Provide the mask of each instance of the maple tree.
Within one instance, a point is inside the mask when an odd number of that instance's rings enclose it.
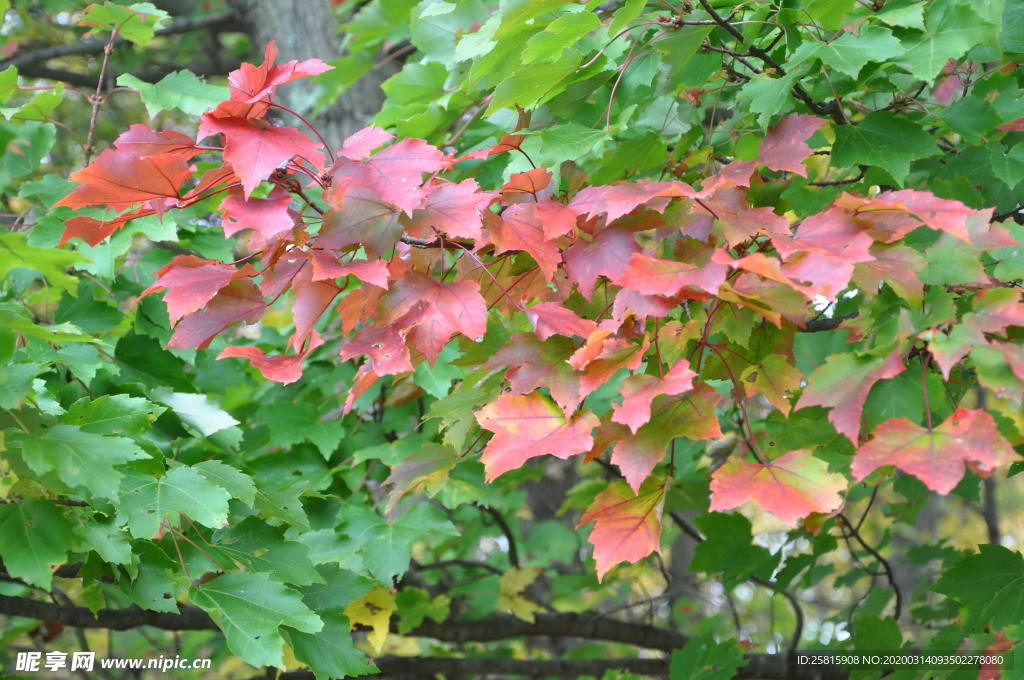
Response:
[[[83,94],[93,113],[74,168],[52,167],[63,86],[30,84],[13,66],[0,74],[6,144],[0,181],[12,218],[2,234],[0,319],[0,612],[5,642],[46,644],[69,629],[192,631],[186,646],[296,680],[383,674],[602,676],[605,672],[685,678],[802,678],[790,653],[798,649],[1016,651],[1024,641],[1019,538],[1000,531],[996,490],[1011,499],[1024,463],[1024,304],[1018,255],[1024,244],[1024,29],[1022,1],[807,0],[797,6],[719,1],[376,0],[339,3],[348,52],[341,59],[279,60],[273,43],[217,85],[174,73],[176,104],[128,79],[116,91],[142,100],[149,117],[96,140],[96,116],[114,90]],[[360,131],[334,144],[319,133],[315,111],[373,68],[379,48],[407,39],[402,69],[384,83],[385,107]],[[120,40],[144,49],[168,16],[151,4],[83,7],[78,26],[105,38],[104,70]],[[907,537],[924,510],[941,505],[983,535]],[[278,88],[309,87],[311,111],[281,105]],[[573,647],[515,642],[545,636],[590,641]],[[1016,677],[988,663],[977,677]],[[830,666],[821,677],[848,678],[849,670]],[[155,646],[142,634],[123,645]]]

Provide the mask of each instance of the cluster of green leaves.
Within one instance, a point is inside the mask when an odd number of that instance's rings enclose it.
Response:
[[[662,571],[652,559],[609,571],[582,546],[599,531],[574,527],[605,500],[642,501],[661,512],[689,511],[703,536],[688,567],[731,590],[752,580],[765,588],[772,622],[796,624],[774,595],[793,590],[856,588],[857,599],[819,610],[833,625],[852,625],[852,636],[829,644],[864,650],[897,649],[909,639],[939,651],[1020,639],[1021,554],[996,545],[968,552],[938,542],[913,547],[907,559],[940,575],[933,587],[903,594],[905,631],[888,614],[900,614],[872,542],[851,545],[853,560],[835,573],[841,538],[858,540],[841,519],[817,512],[796,529],[782,529],[751,503],[746,514],[784,537],[785,551],[757,545],[747,516],[709,512],[712,469],[761,447],[777,459],[791,451],[814,450],[814,474],[868,479],[846,491],[845,507],[882,515],[862,526],[884,550],[894,521],[910,525],[942,478],[850,472],[858,435],[900,417],[930,431],[961,407],[989,408],[1001,441],[1024,446],[1021,379],[1010,345],[1020,346],[1019,323],[985,325],[994,308],[1019,300],[1021,227],[1008,220],[996,248],[985,247],[990,226],[971,211],[956,217],[972,240],[920,227],[895,246],[893,277],[865,277],[836,293],[827,317],[860,314],[842,331],[796,334],[794,322],[765,323],[774,306],[746,298],[719,318],[693,301],[676,306],[637,376],[653,375],[701,347],[693,368],[725,398],[717,411],[726,437],[710,448],[680,436],[654,474],[672,485],[611,483],[597,464],[570,463],[576,483],[544,521],[534,521],[527,490],[552,461],[538,458],[487,483],[477,444],[491,436],[478,415],[504,384],[489,361],[515,334],[537,326],[510,307],[490,313],[482,341],[460,336],[406,375],[349,398],[358,369],[337,357],[345,314],[325,314],[317,327],[330,341],[306,355],[298,381],[270,382],[254,365],[215,357],[242,342],[282,356],[294,331],[294,293],[288,293],[256,324],[217,335],[205,349],[175,347],[167,302],[145,292],[178,254],[231,264],[253,253],[244,239],[225,238],[216,195],[162,215],[141,216],[92,246],[78,237],[60,246],[69,220],[105,217],[104,209],[56,206],[76,185],[37,168],[54,144],[59,89],[32,94],[10,69],[0,77],[5,116],[2,191],[29,209],[0,238],[0,429],[0,556],[7,576],[0,593],[22,597],[52,588],[54,566],[80,564],[74,598],[93,610],[131,606],[172,613],[186,600],[211,614],[224,636],[195,633],[191,644],[259,666],[303,662],[323,678],[372,673],[363,654],[400,649],[388,628],[410,634],[426,619],[481,618],[503,610],[530,621],[539,607],[527,590],[539,578],[551,609],[581,613],[631,600],[633,584],[659,583]],[[510,0],[502,3],[374,0],[361,5],[346,25],[349,54],[320,79],[324,104],[372,67],[381,47],[409,40],[415,50],[384,88],[389,100],[374,122],[398,134],[462,152],[490,147],[514,131],[506,152],[465,162],[479,185],[517,190],[512,175],[546,167],[557,196],[620,180],[677,178],[694,186],[711,183],[727,163],[758,159],[767,131],[793,112],[830,118],[805,140],[817,153],[795,170],[761,170],[748,181],[749,205],[795,221],[821,212],[846,191],[873,197],[879,187],[912,188],[1007,216],[1024,199],[1024,78],[1014,64],[1024,50],[1024,3],[807,1],[672,7],[642,0],[617,3]],[[737,641],[714,642],[720,617],[699,624],[673,611],[697,636],[671,660],[673,678],[729,678],[744,664]],[[177,73],[154,87],[123,75],[118,83],[138,90],[150,116],[172,109],[195,115],[228,98],[228,89]],[[599,418],[615,412],[627,370],[612,371],[582,405]],[[145,45],[154,25],[130,15],[96,13],[95,21],[133,25],[123,36]],[[751,426],[731,372],[769,397]],[[968,469],[952,493],[966,504],[978,502],[980,477]],[[865,384],[857,409],[824,393],[843,382]],[[13,618],[0,639],[11,643],[35,630],[37,622]],[[522,253],[500,275],[512,283],[538,266]],[[636,651],[594,644],[577,653],[598,657]],[[942,375],[923,360],[925,349],[951,360]],[[372,630],[357,651],[349,631],[355,624]],[[463,563],[424,569],[451,560],[480,560],[504,576]],[[658,446],[668,448],[677,424],[665,420]],[[745,359],[735,363],[703,348],[709,342]],[[885,360],[894,353],[910,370],[885,373]],[[665,521],[660,543],[672,544],[681,529]],[[763,380],[778,375],[794,384],[788,395]],[[571,355],[579,343],[559,337],[548,344]],[[509,536],[481,506],[513,520]],[[573,304],[585,319],[598,316],[576,293]],[[765,495],[753,496],[763,509],[785,510]],[[198,156],[196,175],[221,166]],[[855,412],[852,439],[838,416]],[[776,650],[779,641],[766,635],[754,638]]]

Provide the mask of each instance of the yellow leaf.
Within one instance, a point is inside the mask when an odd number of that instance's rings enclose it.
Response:
[[[534,614],[542,608],[529,598],[522,594],[526,587],[535,581],[542,571],[538,568],[530,568],[524,569],[512,568],[500,577],[499,584],[501,591],[498,600],[498,606],[509,611],[518,618],[531,623],[535,622]]]
[[[359,624],[371,627],[372,631],[368,636],[368,640],[374,649],[376,653],[380,653],[388,634],[391,615],[396,609],[395,599],[391,592],[378,586],[365,595],[348,606],[344,613],[348,618],[352,627]]]

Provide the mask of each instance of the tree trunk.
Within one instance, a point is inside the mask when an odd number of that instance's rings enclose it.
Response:
[[[278,62],[316,58],[326,61],[340,57],[341,38],[337,33],[338,22],[328,0],[229,0],[230,7],[238,13],[240,21],[261,54],[267,43],[274,39],[279,52]],[[341,95],[336,101],[320,110],[314,123],[320,133],[333,149],[337,149],[345,138],[362,128],[380,110],[385,97],[379,85],[393,73],[393,69],[372,70]],[[281,103],[305,116],[313,110],[312,86],[300,82],[279,88],[277,96]]]

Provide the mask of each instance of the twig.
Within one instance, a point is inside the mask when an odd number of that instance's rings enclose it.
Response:
[[[840,513],[838,516],[850,530],[852,535],[863,547],[867,552],[881,564],[885,572],[887,578],[894,592],[895,598],[894,619],[898,621],[901,615],[902,601],[902,596],[901,591],[896,582],[893,570],[890,563],[886,559],[882,557],[878,551],[867,543],[861,536],[859,532],[844,514]]]
[[[520,566],[515,537],[510,527],[500,512],[492,507],[476,504],[479,510],[490,514],[507,539],[509,560],[512,567],[517,568]]]
[[[85,166],[89,165],[93,151],[93,140],[98,113],[100,107],[102,103],[101,94],[105,77],[106,68],[118,34],[119,26],[113,28],[110,39],[103,51],[104,56],[102,62],[95,94],[92,99],[92,108],[90,121],[86,144],[84,150]]]

